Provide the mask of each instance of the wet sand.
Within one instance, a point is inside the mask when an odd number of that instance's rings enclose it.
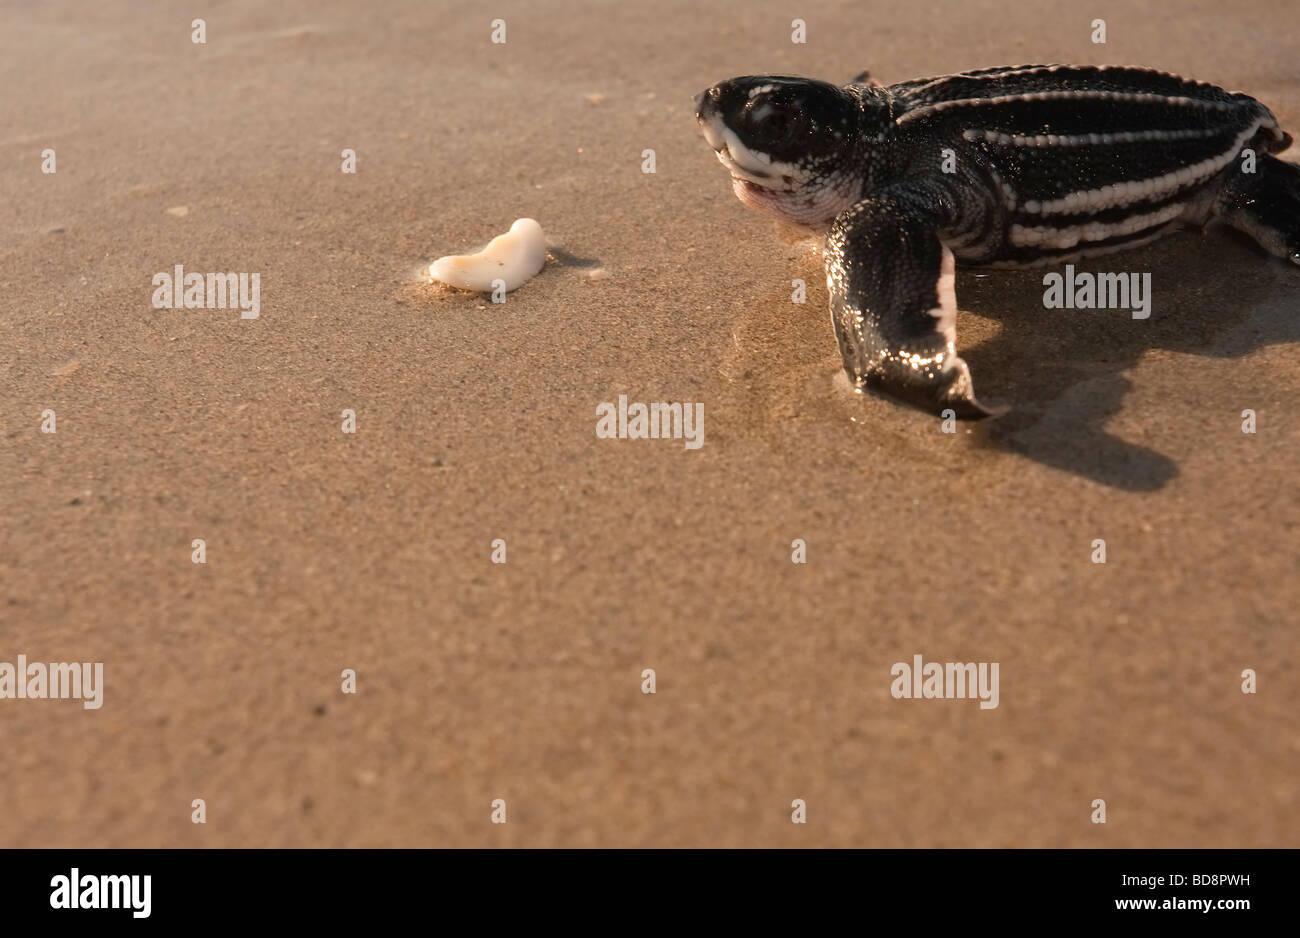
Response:
[[[1041,271],[959,273],[960,337],[982,398],[1014,407],[1004,419],[944,435],[936,420],[844,389],[818,261],[807,245],[740,205],[691,118],[692,95],[728,75],[772,71],[844,81],[866,67],[881,81],[1031,60],[1151,65],[1254,94],[1294,133],[1300,128],[1299,9],[1293,2],[1104,3],[1084,14],[1072,3],[715,4],[501,3],[488,14],[472,4],[127,4],[0,9],[0,64],[8,91],[0,161],[0,301],[3,533],[0,548],[0,661],[103,661],[103,708],[50,700],[0,700],[0,846],[635,846],[1252,847],[1300,845],[1297,663],[1300,274],[1229,233],[1186,233],[1086,268],[1152,272],[1153,315],[1043,309]],[[478,247],[522,215],[537,218],[557,242],[556,259],[501,306],[419,281],[420,263]],[[999,662],[1000,704],[892,699],[890,666],[920,653],[928,661]],[[242,321],[238,309],[153,309],[151,276],[179,264],[191,271],[260,272],[261,317]],[[597,439],[595,408],[619,398],[704,403],[704,442]],[[791,16],[808,21],[807,44],[790,43]],[[1089,41],[1093,17],[1108,19],[1107,45]],[[791,279],[807,279],[807,305],[790,303]],[[207,44],[190,43],[192,18],[207,18]],[[506,44],[489,42],[493,16],[507,20]],[[1258,671],[1259,693],[1240,693],[1244,668]],[[789,823],[793,799],[806,800],[808,824]],[[357,174],[339,172],[343,148],[356,150]],[[496,798],[507,800],[508,824],[489,823]],[[44,148],[56,149],[57,173],[39,172]],[[206,799],[207,824],[190,823],[195,798]],[[1107,801],[1108,823],[1089,822],[1096,798]],[[807,564],[791,563],[792,540],[807,542]],[[357,672],[357,694],[340,693],[345,668]],[[1240,432],[1246,408],[1258,413],[1258,433]],[[191,563],[193,539],[206,541],[206,565]],[[645,668],[656,670],[657,693],[640,693]],[[643,149],[655,149],[657,173],[641,173]]]

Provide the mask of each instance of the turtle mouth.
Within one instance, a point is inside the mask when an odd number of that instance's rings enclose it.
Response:
[[[771,187],[775,174],[756,164],[752,157],[758,156],[743,145],[737,135],[717,116],[699,118],[702,132],[720,162],[732,175],[733,179],[745,181],[759,187]]]
[[[738,159],[733,151],[730,139],[722,140],[720,147],[715,147],[715,154],[722,165],[726,168],[737,183],[743,182],[756,189],[773,188],[774,175],[766,170],[747,164]]]
[[[773,175],[764,171],[744,166],[730,154],[728,147],[724,144],[723,149],[716,152],[719,161],[730,173],[734,180],[746,182],[752,186],[759,188],[769,187]]]

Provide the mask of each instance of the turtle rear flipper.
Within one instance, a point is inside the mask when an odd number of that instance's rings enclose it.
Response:
[[[1264,154],[1259,156],[1255,173],[1235,172],[1225,182],[1224,188],[1213,206],[1213,213],[1233,227],[1248,235],[1270,253],[1300,265],[1300,166]]]
[[[953,204],[940,193],[922,185],[903,184],[890,188],[840,214],[827,238],[826,265],[831,314],[845,369],[857,387],[870,387],[937,414],[949,409],[961,418],[980,418],[997,414],[975,399],[969,368],[956,351],[956,309],[953,254],[940,242],[939,229],[952,222]]]

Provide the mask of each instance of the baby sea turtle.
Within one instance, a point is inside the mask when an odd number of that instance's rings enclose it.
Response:
[[[831,313],[845,368],[857,387],[873,387],[927,409],[976,418],[992,413],[975,399],[968,367],[956,351],[954,264],[1010,267],[1060,263],[1143,244],[1176,228],[1220,219],[1255,239],[1266,251],[1300,264],[1300,167],[1271,156],[1292,143],[1265,105],[1248,96],[1151,69],[1031,64],[985,69],[881,87],[864,73],[845,86],[790,76],[747,76],[724,81],[699,95],[695,112],[706,138],[733,177],[733,190],[742,203],[826,234],[825,261]]]

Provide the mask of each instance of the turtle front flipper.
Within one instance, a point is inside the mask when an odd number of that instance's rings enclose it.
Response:
[[[956,307],[953,254],[940,242],[939,231],[952,223],[955,209],[950,199],[923,186],[901,185],[884,190],[839,215],[828,234],[825,259],[831,314],[846,371],[857,387],[870,387],[939,415],[948,408],[961,418],[979,418],[996,415],[975,398],[968,366],[956,351]]]

